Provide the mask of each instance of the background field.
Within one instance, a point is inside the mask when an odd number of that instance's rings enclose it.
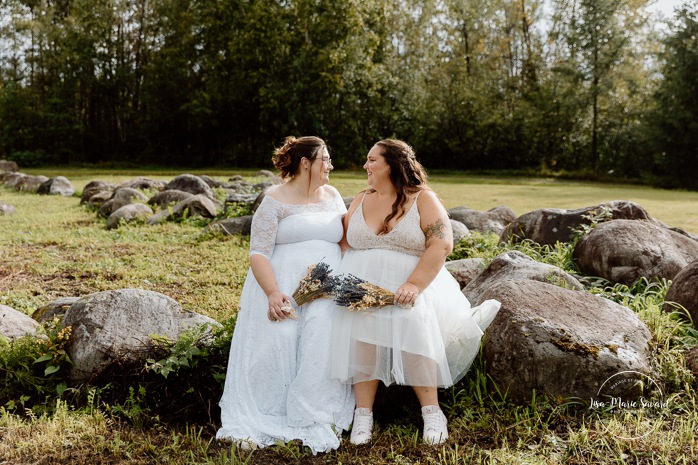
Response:
[[[508,206],[518,215],[540,208],[553,208],[574,209],[614,200],[626,200],[638,203],[647,209],[652,216],[673,227],[679,227],[698,234],[698,192],[694,191],[660,189],[624,183],[601,183],[564,180],[553,178],[533,178],[472,175],[454,172],[430,175],[430,184],[442,199],[446,207],[464,206],[483,211],[502,205]],[[49,177],[61,175],[68,177],[79,191],[91,180],[100,179],[110,182],[116,182],[138,176],[150,177],[154,179],[170,179],[185,172],[170,170],[126,170],[60,169],[24,169],[27,174],[42,174]],[[367,186],[365,171],[334,171],[331,175],[331,183],[345,196],[351,196]],[[193,174],[206,174],[224,180],[237,173],[252,178],[257,170],[194,170],[186,172]]]
[[[249,455],[213,440],[217,423],[167,423],[142,408],[137,390],[123,406],[100,401],[98,389],[77,406],[47,396],[49,414],[6,410],[7,406],[0,406],[0,464],[102,463],[107,464],[279,464],[283,463],[460,464],[483,463],[512,464],[579,464],[598,463],[689,464],[697,455],[698,404],[694,380],[686,370],[681,351],[698,343],[698,335],[660,310],[666,283],[632,289],[612,289],[607,293],[637,312],[653,332],[658,374],[670,399],[670,410],[640,421],[653,431],[641,440],[620,439],[638,420],[609,414],[603,423],[573,403],[556,404],[541,399],[528,406],[513,405],[486,385],[486,371],[476,365],[459,385],[441,392],[442,404],[451,421],[451,440],[442,447],[432,448],[420,444],[421,421],[409,404],[392,416],[378,417],[378,433],[374,445],[362,447],[344,446],[338,451],[313,457],[298,444],[278,445]],[[133,223],[109,232],[95,212],[79,204],[79,197],[42,196],[0,188],[0,200],[17,208],[14,214],[0,217],[0,302],[28,314],[60,297],[80,296],[103,290],[135,287],[160,292],[177,300],[183,307],[225,321],[235,315],[248,266],[248,238],[207,234],[205,221],[194,219],[151,226]],[[454,173],[432,175],[432,186],[448,208],[463,205],[480,211],[506,204],[519,215],[538,208],[578,208],[612,200],[636,201],[664,223],[698,233],[698,193],[662,190],[628,185],[595,184],[560,180],[471,176]],[[184,172],[159,170],[121,170],[40,169],[23,171],[32,174],[63,175],[72,181],[78,193],[91,179],[117,182],[139,176],[167,180]],[[335,172],[331,180],[344,196],[351,196],[366,186],[364,172]],[[207,171],[191,171],[224,180],[237,173],[257,182],[256,171]],[[497,253],[496,239],[483,237],[482,243],[467,244],[486,254]],[[526,250],[540,259],[544,251]]]
[[[154,290],[175,298],[186,308],[223,320],[236,311],[248,264],[247,238],[206,238],[201,223],[195,220],[151,226],[129,225],[110,231],[105,229],[105,220],[98,219],[94,212],[79,204],[78,195],[86,184],[96,179],[115,183],[140,176],[167,181],[184,172],[171,170],[110,170],[61,168],[26,170],[27,174],[42,174],[49,177],[61,175],[72,181],[77,193],[75,197],[45,196],[0,188],[0,200],[18,209],[12,216],[0,217],[0,256],[3,260],[3,268],[0,272],[0,302],[30,314],[37,308],[57,298],[82,295],[108,289],[135,287]],[[463,174],[448,173],[430,176],[431,185],[447,207],[463,206],[482,211],[502,205],[508,206],[518,215],[540,208],[574,209],[614,200],[634,201],[646,208],[651,215],[669,225],[698,233],[698,192],[666,190],[640,186],[577,182],[557,179],[471,176]],[[367,186],[364,172],[332,172],[331,182],[345,196],[352,196]],[[261,181],[256,170],[187,171],[192,174],[206,174],[224,181],[236,173],[253,182]]]

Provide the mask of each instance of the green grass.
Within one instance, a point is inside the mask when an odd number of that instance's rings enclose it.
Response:
[[[81,402],[71,402],[69,396],[48,396],[45,408],[23,411],[0,406],[0,463],[77,464],[278,464],[283,463],[342,464],[616,464],[629,463],[660,464],[692,463],[698,454],[698,398],[695,380],[685,367],[681,350],[698,345],[698,334],[674,314],[662,313],[661,306],[668,283],[640,283],[632,288],[599,283],[591,291],[625,304],[639,315],[652,330],[656,369],[670,408],[643,418],[591,412],[572,400],[537,399],[529,405],[514,405],[487,382],[487,372],[480,360],[456,387],[441,390],[442,405],[450,421],[451,438],[444,446],[430,447],[421,444],[421,422],[411,393],[393,389],[381,394],[390,397],[391,410],[377,411],[377,435],[372,445],[356,447],[346,443],[337,451],[314,456],[297,443],[279,445],[251,453],[240,452],[226,444],[215,441],[216,423],[168,422],[143,409],[136,389],[124,404],[115,405],[101,398],[99,388],[86,392]],[[172,297],[188,309],[225,321],[235,315],[248,264],[248,239],[205,234],[202,222],[194,220],[152,226],[131,224],[109,232],[93,211],[79,205],[79,197],[39,196],[0,188],[0,201],[14,206],[17,212],[0,218],[0,302],[28,314],[58,298],[83,295],[103,290],[135,287],[157,291]],[[612,185],[529,178],[486,178],[447,173],[431,176],[432,186],[448,208],[463,205],[480,211],[506,204],[519,215],[538,208],[578,208],[612,200],[633,200],[665,223],[698,233],[698,215],[692,214],[698,193],[659,190],[629,185]],[[140,175],[166,181],[183,172],[156,170],[36,170],[26,173],[68,177],[79,191],[92,179],[116,182]],[[475,235],[457,247],[458,254],[489,259],[505,249],[493,236]],[[565,246],[540,248],[524,243],[516,246],[536,259],[568,268],[572,266]],[[364,173],[336,172],[331,180],[344,196],[352,196],[366,186]],[[239,173],[254,180],[255,171],[187,171],[224,178]],[[638,440],[620,439],[635,428],[649,428],[651,433]]]
[[[455,173],[442,173],[430,176],[430,184],[443,201],[447,209],[462,205],[482,212],[501,205],[507,206],[519,215],[541,208],[575,209],[615,200],[633,201],[641,205],[654,217],[672,227],[678,227],[698,234],[698,192],[657,189],[649,187],[622,183],[615,184],[574,181],[551,178],[519,177],[488,177]],[[37,168],[23,171],[29,174],[42,174],[49,177],[61,175],[68,177],[77,189],[81,189],[91,180],[99,179],[109,182],[116,182],[138,176],[167,180],[186,171],[166,170],[105,170],[84,168],[73,170],[58,168],[45,169]],[[365,171],[334,171],[331,175],[331,183],[347,198],[367,187]],[[257,170],[233,170],[215,169],[211,170],[190,170],[185,172],[193,174],[207,174],[223,180],[234,174],[241,174],[254,180]]]

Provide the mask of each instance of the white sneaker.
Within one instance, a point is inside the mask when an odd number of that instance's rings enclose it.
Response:
[[[356,408],[350,438],[350,442],[355,445],[360,445],[369,443],[371,439],[373,427],[373,414],[371,410],[367,408]]]
[[[437,406],[431,405],[422,408],[422,415],[424,423],[423,439],[426,444],[435,445],[445,442],[448,437],[447,420],[441,409]]]

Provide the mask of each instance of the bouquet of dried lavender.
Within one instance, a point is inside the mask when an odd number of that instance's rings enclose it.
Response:
[[[334,301],[338,305],[346,308],[350,311],[375,311],[377,308],[394,304],[394,293],[355,276],[351,274],[341,276],[336,288]]]
[[[297,306],[310,302],[318,298],[329,298],[333,296],[339,278],[332,275],[332,270],[328,264],[321,262],[310,266],[306,274],[300,281],[298,287],[294,292],[292,296]]]

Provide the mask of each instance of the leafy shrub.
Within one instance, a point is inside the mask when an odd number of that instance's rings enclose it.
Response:
[[[53,403],[46,401],[52,397],[62,395],[66,388],[67,371],[71,362],[64,349],[70,335],[70,327],[62,328],[57,318],[53,321],[43,324],[36,335],[27,335],[10,341],[0,336],[0,406],[4,406],[9,411],[21,411],[27,408],[40,410]]]
[[[234,317],[225,321],[222,327],[211,329],[204,325],[184,332],[176,342],[162,336],[152,335],[157,355],[147,361],[145,367],[140,363],[115,366],[93,381],[93,385],[100,386],[100,396],[110,412],[140,425],[146,421],[144,417],[176,423],[180,422],[207,423],[219,420],[218,401],[221,397],[227,369],[229,350],[236,319]]]
[[[453,250],[446,260],[452,261],[467,258],[482,258],[489,262],[495,257],[509,249],[505,245],[499,244],[499,236],[493,233],[484,233],[473,231],[455,244]]]

